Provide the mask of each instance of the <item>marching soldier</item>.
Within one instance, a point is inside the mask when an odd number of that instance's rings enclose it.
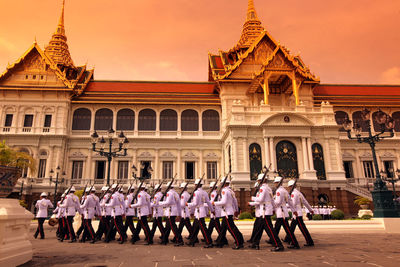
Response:
[[[289,204],[290,208],[294,210],[289,199],[289,195],[287,191],[283,186],[279,186],[282,179],[282,177],[277,176],[274,181],[276,188],[277,186],[275,198],[276,211],[276,215],[277,219],[275,225],[275,230],[278,236],[282,225],[284,229],[289,238],[291,244],[287,247],[293,249],[298,249],[300,248],[296,238],[294,234],[290,229],[288,221],[289,214],[288,209],[286,205]],[[297,217],[297,212],[293,212]]]
[[[147,243],[144,245],[149,245],[153,244],[153,237],[151,234],[150,229],[148,225],[147,218],[151,213],[150,200],[150,196],[145,190],[145,186],[143,183],[140,188],[139,187],[140,192],[138,195],[136,204],[130,205],[130,208],[136,208],[137,210],[137,216],[139,220],[137,224],[136,231],[134,235],[134,237],[138,237],[142,228],[144,228],[143,229],[145,233]],[[132,244],[133,244],[137,241],[134,239],[131,240]]]
[[[224,245],[223,239],[226,238],[226,231],[228,230],[234,239],[235,241],[235,247],[232,249],[239,249],[243,248],[243,242],[244,244],[243,236],[234,223],[233,217],[238,210],[237,200],[234,193],[229,186],[231,181],[227,180],[225,186],[222,190],[221,200],[213,203],[214,206],[221,206],[222,210],[221,215],[224,216],[221,227],[221,232],[218,237],[216,241],[216,247],[223,247]]]
[[[58,221],[58,226],[56,234],[58,240],[62,240],[60,239],[66,234],[65,227],[65,223],[64,219],[65,213],[65,209],[58,206],[60,205],[61,201],[60,199],[57,203],[57,207],[53,210],[53,214],[56,214],[56,218]],[[64,192],[61,196],[61,198],[63,198],[65,197],[65,193]]]
[[[125,207],[124,197],[122,193],[118,190],[111,196],[111,200],[108,204],[104,205],[107,207],[111,207],[112,209],[112,214],[114,227],[115,227],[119,234],[121,239],[118,243],[123,244],[127,239],[126,233],[125,233],[123,224],[122,217],[125,213],[126,208]],[[111,234],[111,230],[108,231],[105,242],[110,242],[112,233]],[[121,186],[120,190],[123,189]]]
[[[168,241],[171,230],[173,231],[174,235],[174,239],[176,243],[175,246],[180,246],[184,245],[181,234],[179,232],[175,221],[177,216],[180,216],[181,210],[180,201],[180,197],[174,189],[174,185],[169,182],[166,187],[170,187],[170,190],[167,192],[165,201],[159,201],[159,205],[165,208],[165,214],[167,217],[167,221],[164,233],[161,244],[166,245]]]
[[[186,244],[190,246],[194,246],[197,239],[198,233],[200,229],[206,244],[204,248],[213,248],[212,240],[207,230],[207,226],[206,226],[204,217],[208,216],[207,215],[205,204],[207,205],[211,212],[213,212],[213,208],[209,199],[208,195],[202,188],[202,182],[199,178],[195,181],[195,185],[198,185],[198,189],[193,193],[193,199],[191,203],[186,203],[186,205],[195,210],[195,220],[193,224],[193,229],[192,233],[190,237],[190,242]]]
[[[255,207],[255,214],[256,218],[254,222],[253,227],[252,233],[250,239],[246,242],[250,243],[253,243],[254,239],[256,233],[260,227],[260,221],[262,220],[260,212],[260,205],[256,202],[254,202],[254,197],[252,195],[251,199],[253,202],[249,202],[249,205]],[[264,174],[262,174],[262,173],[258,175],[257,181],[254,185],[254,188],[257,188],[259,184],[260,177],[263,178]],[[257,194],[258,197],[259,193],[259,191]]]
[[[85,242],[88,237],[90,237],[92,241],[91,240],[91,244],[96,242],[95,234],[92,225],[92,220],[96,215],[99,216],[101,215],[100,208],[99,198],[95,195],[96,190],[94,186],[93,186],[91,190],[89,189],[91,191],[89,195],[85,196],[85,198],[83,204],[79,207],[85,212],[83,213],[84,219],[84,225],[85,227],[82,238],[81,238],[80,242]]]
[[[105,238],[110,228],[110,224],[112,208],[110,207],[106,207],[105,205],[107,201],[110,196],[110,193],[106,193],[109,188],[108,186],[105,186],[101,188],[104,195],[102,199],[100,201],[101,215],[98,229],[96,233],[97,240],[101,240],[104,233]]]
[[[297,211],[297,216],[295,216],[292,220],[290,227],[291,232],[294,233],[295,231],[296,226],[298,225],[301,232],[305,238],[306,242],[305,246],[314,246],[314,243],[305,224],[304,225],[303,216],[303,209],[302,211],[303,205],[307,208],[307,209],[312,211],[312,209],[308,202],[300,191],[295,188],[294,188],[292,193],[291,196],[291,200],[293,208],[294,208],[293,213]],[[291,190],[292,187],[296,187],[295,182],[295,180],[292,180],[288,182],[288,186]],[[288,235],[287,237],[284,239],[288,239]]]
[[[79,239],[80,234],[84,231],[85,227],[85,218],[84,213],[85,215],[85,210],[81,208],[81,214],[80,212],[81,218],[81,224],[77,231],[76,232],[77,239]],[[88,187],[87,186],[84,193],[83,191],[83,194],[81,198],[80,205],[82,206],[86,199],[88,194],[90,193],[90,188]]]
[[[271,240],[271,244],[275,247],[270,251],[283,251],[284,248],[272,224],[271,217],[274,211],[275,205],[271,188],[267,185],[267,180],[264,181],[258,192],[256,197],[252,197],[253,202],[250,202],[249,204],[256,207],[256,216],[258,215],[259,220],[257,225],[255,225],[255,233],[252,240],[252,245],[249,247],[251,248],[259,250],[259,243],[261,239],[264,229]],[[258,175],[258,180],[261,181],[263,174]]]
[[[161,234],[161,240],[163,236],[165,231],[162,221],[163,215],[163,207],[158,204],[163,196],[163,192],[162,194],[161,189],[162,188],[160,184],[155,185],[155,192],[151,206],[153,210],[153,223],[151,231],[151,236],[153,236],[154,237],[156,229],[158,228]]]
[[[214,213],[210,213],[210,221],[208,225],[208,229],[207,230],[210,237],[212,237],[213,229],[215,228],[218,234],[219,235],[221,231],[221,227],[220,220],[222,216],[221,215],[221,207],[219,206],[214,206]],[[219,201],[218,196],[217,189],[214,189],[210,194],[210,201],[212,202]],[[228,245],[228,242],[225,236],[222,241],[223,245]],[[213,188],[216,182],[211,182],[209,186],[211,190],[212,187]]]
[[[60,208],[61,207],[66,209],[67,223],[67,227],[69,235],[71,240],[70,239],[69,243],[77,242],[75,232],[73,226],[73,221],[74,217],[76,214],[76,212],[80,212],[80,208],[79,199],[74,193],[75,193],[75,188],[76,187],[72,186],[69,193],[65,198],[63,204],[60,204]]]
[[[36,217],[38,220],[38,226],[36,231],[34,235],[35,240],[40,232],[40,239],[44,239],[45,237],[44,231],[43,228],[43,224],[46,219],[48,215],[48,207],[53,208],[53,205],[50,200],[47,199],[47,193],[43,192],[40,196],[40,200],[36,202],[35,206],[38,210]]]
[[[187,230],[189,234],[188,240],[189,239],[192,233],[193,229],[190,221],[190,217],[191,213],[189,207],[185,205],[190,197],[190,195],[187,191],[187,183],[183,182],[185,183],[181,183],[180,188],[182,188],[181,196],[180,204],[181,206],[181,216],[179,225],[178,230],[181,236],[182,234],[183,229],[185,226]]]
[[[130,207],[130,203],[134,202],[133,201],[134,194],[135,188],[136,187],[132,186],[125,200],[126,214],[125,228],[125,232],[127,232],[128,228],[129,228],[132,234],[132,239],[135,239],[134,235],[136,231],[135,226],[134,228],[133,218],[136,214],[135,209]]]

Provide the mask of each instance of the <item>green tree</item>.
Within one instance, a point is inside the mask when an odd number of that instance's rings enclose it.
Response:
[[[12,167],[16,167],[21,169],[28,168],[32,171],[34,172],[35,170],[35,160],[28,154],[24,152],[20,152],[13,149],[6,145],[5,141],[1,142],[0,143],[0,165]]]

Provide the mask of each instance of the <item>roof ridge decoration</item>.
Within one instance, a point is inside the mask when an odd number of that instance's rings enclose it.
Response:
[[[237,50],[249,48],[261,33],[262,32],[264,31],[264,27],[263,27],[261,22],[258,18],[256,10],[254,4],[254,0],[248,0],[248,6],[246,20],[243,26],[243,28],[242,33],[237,45],[233,48],[233,50]]]
[[[58,65],[66,67],[75,68],[74,64],[69,51],[67,41],[67,37],[65,33],[64,18],[65,4],[65,0],[63,0],[61,13],[57,27],[56,31],[53,34],[48,46],[45,49],[45,53]]]

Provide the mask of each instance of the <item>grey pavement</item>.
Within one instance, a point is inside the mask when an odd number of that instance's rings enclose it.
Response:
[[[34,254],[33,260],[22,266],[117,266],[152,266],[156,267],[171,266],[292,266],[349,266],[353,267],[364,266],[399,266],[400,256],[400,234],[370,233],[340,233],[336,231],[331,233],[311,232],[315,242],[315,247],[296,250],[287,249],[283,252],[269,252],[270,246],[264,242],[266,237],[265,232],[260,250],[245,249],[237,251],[233,250],[229,247],[205,249],[200,244],[193,248],[189,247],[175,247],[171,244],[164,246],[156,244],[152,246],[144,246],[144,241],[140,241],[133,245],[129,243],[121,245],[114,241],[108,244],[101,242],[95,244],[85,243],[61,243],[56,240],[54,228],[46,227],[46,240],[32,239],[33,227],[31,227],[30,238],[33,244]],[[305,244],[304,239],[299,232],[295,232],[300,244]],[[250,230],[243,231],[246,241],[250,235]],[[233,241],[228,232],[228,239],[232,245]],[[158,243],[157,232],[154,241]]]

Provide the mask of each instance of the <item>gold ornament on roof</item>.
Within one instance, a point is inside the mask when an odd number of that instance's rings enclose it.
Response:
[[[255,8],[253,0],[249,0],[248,3],[248,7],[246,21],[244,24],[242,34],[240,39],[236,47],[239,49],[245,48],[249,48],[253,43],[260,35],[264,30],[264,28],[261,24],[261,22],[258,18]]]

